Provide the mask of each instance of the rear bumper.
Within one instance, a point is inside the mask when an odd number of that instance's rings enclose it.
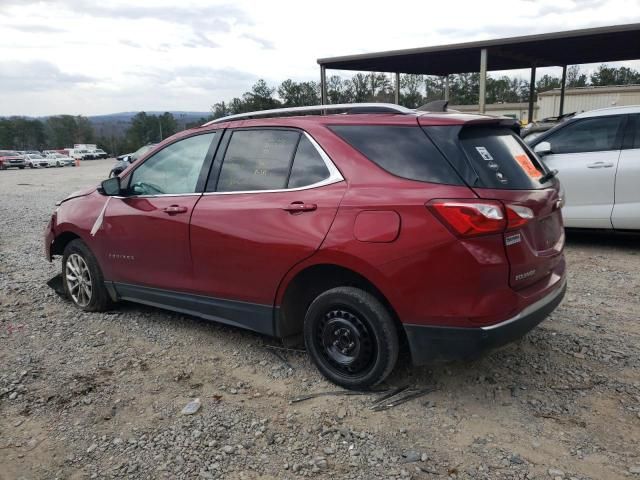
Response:
[[[565,294],[567,281],[563,279],[553,291],[534,303],[528,306],[515,316],[498,324],[475,328],[430,326],[405,324],[404,326],[414,365],[420,365],[435,361],[442,360],[471,359],[478,356],[485,350],[502,346],[523,336],[546,318],[561,302]]]

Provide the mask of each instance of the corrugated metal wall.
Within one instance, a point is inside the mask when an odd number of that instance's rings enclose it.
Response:
[[[633,91],[620,91],[616,92],[606,91],[602,92],[585,90],[584,92],[576,93],[566,93],[565,97],[564,113],[586,111],[615,106],[636,105],[640,105],[640,88],[634,88]],[[559,111],[560,97],[559,91],[553,91],[551,94],[539,95],[537,104],[539,108],[536,114],[536,119],[540,119],[557,115]]]

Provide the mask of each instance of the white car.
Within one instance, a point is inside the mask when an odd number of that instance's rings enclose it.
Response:
[[[25,154],[24,157],[27,166],[31,168],[44,168],[60,166],[62,165],[56,164],[56,161],[47,157],[37,154]]]
[[[566,227],[575,228],[628,230],[640,230],[640,106],[625,106],[600,109],[582,113],[542,134],[531,143],[532,148],[550,169],[556,170],[565,192],[565,205],[563,209],[563,216]]]
[[[61,165],[55,165],[58,166],[75,166],[75,160],[69,156],[63,155],[59,153],[53,153],[46,155],[47,158],[55,161]]]

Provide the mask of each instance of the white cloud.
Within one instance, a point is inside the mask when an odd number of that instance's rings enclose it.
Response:
[[[247,0],[183,0],[178,4],[173,0],[103,0],[99,3],[88,0],[0,0],[0,30],[11,35],[0,35],[0,115],[17,114],[37,115],[58,113],[93,114],[144,109],[208,110],[214,102],[241,95],[259,77],[273,84],[288,78],[306,80],[319,78],[316,58],[391,49],[406,48],[633,22],[640,20],[640,3],[632,0],[514,0],[438,2],[408,1],[395,4],[381,1],[353,2],[334,0],[313,3],[290,0],[255,1]],[[22,72],[25,82],[16,79],[15,72]],[[527,71],[511,73],[527,76]]]

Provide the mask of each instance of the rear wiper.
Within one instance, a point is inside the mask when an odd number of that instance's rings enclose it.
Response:
[[[558,170],[553,169],[549,171],[539,179],[539,183],[543,184],[547,182],[553,178],[558,174]]]

